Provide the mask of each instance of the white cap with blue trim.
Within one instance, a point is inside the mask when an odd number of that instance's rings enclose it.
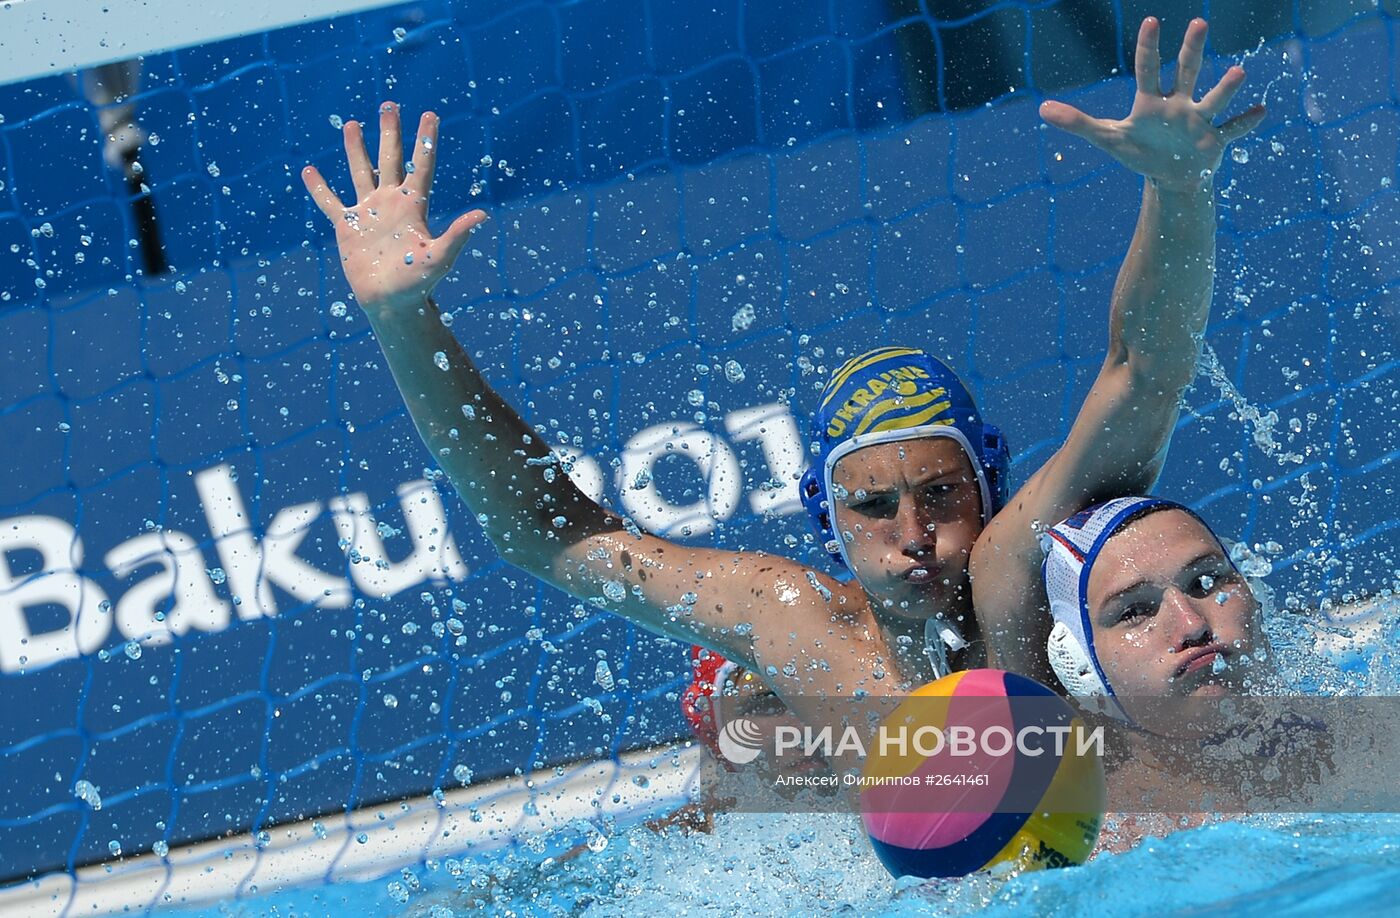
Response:
[[[1049,528],[1042,541],[1046,552],[1042,572],[1054,623],[1047,646],[1048,662],[1066,690],[1106,714],[1131,722],[1130,718],[1118,700],[1097,656],[1088,609],[1087,590],[1093,563],[1109,538],[1129,520],[1156,509],[1180,509],[1199,519],[1190,509],[1170,501],[1149,497],[1131,496],[1116,499],[1090,507]]]

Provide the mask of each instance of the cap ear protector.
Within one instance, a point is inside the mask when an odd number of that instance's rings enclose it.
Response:
[[[809,467],[802,475],[799,484],[800,498],[814,529],[824,548],[836,564],[845,570],[845,564],[843,556],[835,542],[835,535],[831,522],[829,503],[822,482],[822,476],[815,467]]]
[[[1056,622],[1047,641],[1047,653],[1050,665],[1056,676],[1069,694],[1079,699],[1084,706],[1097,713],[1110,715],[1120,720],[1132,721],[1098,670],[1096,660],[1063,622]]]

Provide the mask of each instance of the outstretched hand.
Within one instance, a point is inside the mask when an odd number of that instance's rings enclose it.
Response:
[[[1256,127],[1265,115],[1264,105],[1256,105],[1217,127],[1212,123],[1226,109],[1245,80],[1244,69],[1232,65],[1219,82],[1198,101],[1194,101],[1195,84],[1201,68],[1208,24],[1198,17],[1189,24],[1180,52],[1175,83],[1171,93],[1163,93],[1160,82],[1159,21],[1149,16],[1140,27],[1135,59],[1137,89],[1132,109],[1125,120],[1096,119],[1065,103],[1047,100],[1039,111],[1045,122],[1084,139],[1108,153],[1126,167],[1170,189],[1188,191],[1209,187],[1227,146]]]
[[[488,218],[482,210],[473,210],[457,218],[440,236],[434,238],[427,227],[427,211],[437,152],[438,117],[432,112],[423,113],[409,168],[405,169],[398,107],[392,102],[381,105],[378,182],[366,148],[361,124],[351,120],[343,126],[346,155],[357,199],[353,208],[344,205],[314,166],[306,166],[301,175],[318,208],[333,222],[343,270],[360,305],[370,311],[420,305],[436,284],[445,276],[476,226]]]

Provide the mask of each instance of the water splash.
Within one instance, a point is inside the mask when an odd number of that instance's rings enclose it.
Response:
[[[1286,449],[1277,439],[1276,434],[1280,418],[1276,411],[1264,411],[1249,401],[1238,389],[1229,378],[1213,348],[1207,343],[1203,348],[1198,368],[1231,405],[1236,416],[1251,428],[1253,442],[1264,454],[1273,458],[1281,465],[1300,464],[1304,461],[1304,456]]]
[[[74,784],[73,794],[76,798],[84,802],[94,811],[101,810],[103,801],[96,787],[91,783],[85,780],[79,780]]]

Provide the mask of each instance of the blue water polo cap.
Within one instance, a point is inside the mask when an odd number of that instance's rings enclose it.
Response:
[[[812,416],[810,434],[815,460],[799,483],[802,500],[826,549],[837,563],[847,568],[843,543],[832,528],[829,498],[832,488],[832,470],[839,458],[862,447],[887,442],[928,437],[948,437],[958,442],[966,453],[980,484],[983,525],[1007,502],[1009,451],[1000,429],[984,423],[969,390],[948,366],[919,348],[887,347],[866,352],[846,362],[829,381]]]

